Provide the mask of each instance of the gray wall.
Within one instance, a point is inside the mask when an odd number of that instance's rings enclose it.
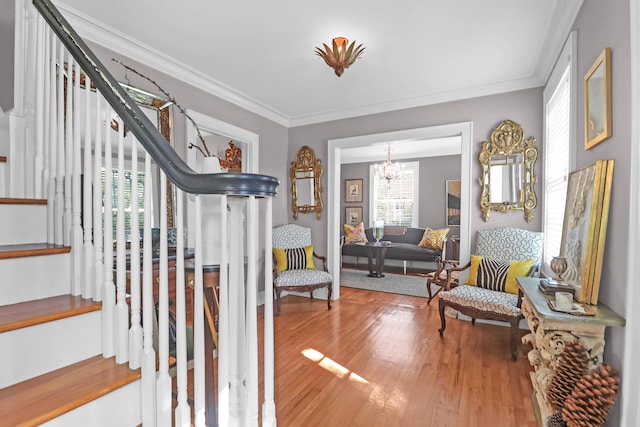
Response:
[[[613,132],[611,137],[588,151],[584,150],[584,93],[581,79],[579,83],[578,98],[578,131],[576,147],[573,151],[577,169],[589,165],[600,159],[615,159],[615,164],[609,218],[599,297],[600,301],[621,315],[625,313],[625,291],[627,286],[637,286],[626,274],[628,240],[630,175],[631,139],[630,43],[630,6],[628,1],[603,2],[595,0],[585,0],[574,26],[577,31],[578,43],[578,78],[582,79],[602,50],[606,47],[611,47],[612,97]],[[608,328],[606,334],[605,362],[621,371],[623,365],[624,328]],[[620,422],[620,401],[625,397],[620,395],[607,423],[608,426],[618,426]]]
[[[289,159],[293,159],[299,148],[306,144],[315,150],[317,156],[326,164],[328,140],[417,128],[469,121],[473,122],[472,146],[471,195],[471,231],[472,237],[477,229],[492,228],[498,226],[514,226],[536,231],[541,229],[540,209],[535,209],[533,222],[526,223],[522,212],[508,214],[492,212],[489,222],[483,222],[479,205],[480,189],[478,178],[480,174],[480,164],[477,159],[480,149],[480,143],[489,139],[494,128],[505,119],[510,119],[523,126],[526,137],[533,136],[539,142],[542,138],[542,87],[525,90],[391,112],[291,128],[289,132]],[[310,215],[301,215],[294,221],[290,211],[288,221],[311,227],[314,238],[314,243],[322,253],[326,253],[326,214],[319,220]],[[535,169],[537,175],[541,174],[541,163],[537,162]],[[535,184],[535,192],[540,192],[540,184]],[[326,175],[323,179],[323,184],[326,189],[327,180]]]
[[[0,0],[0,39],[0,70],[0,107],[5,113],[14,107],[14,77],[15,21],[15,0]]]

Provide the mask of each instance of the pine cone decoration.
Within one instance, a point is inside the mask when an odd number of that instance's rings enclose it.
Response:
[[[582,345],[577,339],[575,341],[566,343],[565,348],[558,363],[557,369],[551,381],[547,390],[547,398],[552,407],[557,410],[562,409],[568,396],[569,396],[578,382],[587,372],[588,357],[587,353]]]
[[[566,399],[564,407],[562,411],[562,415],[568,427],[595,427],[604,425],[610,410],[616,398],[619,385],[619,372],[609,365],[600,365],[589,374],[584,376],[577,384],[570,396]]]
[[[549,427],[566,427],[566,423],[565,422],[562,418],[562,413],[563,412],[560,411],[556,412],[547,419],[546,426]]]

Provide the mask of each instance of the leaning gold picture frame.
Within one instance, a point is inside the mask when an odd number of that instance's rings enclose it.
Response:
[[[596,145],[608,138],[612,136],[611,88],[610,55],[610,48],[605,48],[596,60],[584,77],[585,141],[585,150],[591,149]]]

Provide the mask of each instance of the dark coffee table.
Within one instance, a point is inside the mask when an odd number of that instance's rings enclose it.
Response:
[[[368,242],[363,245],[367,247],[369,273],[368,277],[380,278],[384,277],[383,271],[384,267],[384,261],[387,249],[398,246],[397,244],[389,242],[384,243],[380,242]],[[376,270],[374,271],[373,257],[375,256],[376,260]]]

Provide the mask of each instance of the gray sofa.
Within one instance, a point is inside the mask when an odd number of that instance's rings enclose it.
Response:
[[[405,274],[407,261],[416,261],[436,263],[445,258],[446,247],[446,239],[442,250],[438,250],[420,247],[418,245],[421,240],[425,230],[424,228],[403,227],[393,226],[386,226],[384,234],[381,240],[393,242],[399,246],[388,248],[386,253],[385,260],[402,260]],[[344,236],[342,236],[341,243],[341,257],[348,256],[356,257],[356,264],[359,257],[368,257],[367,248],[363,245],[344,243]],[[365,234],[368,241],[373,242],[375,241],[372,228],[365,228]]]

